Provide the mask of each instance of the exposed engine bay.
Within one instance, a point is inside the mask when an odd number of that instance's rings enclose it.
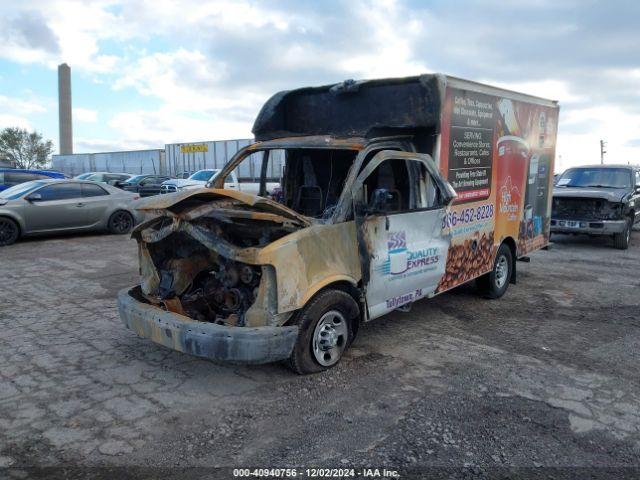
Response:
[[[261,280],[271,266],[252,264],[259,249],[300,228],[305,223],[293,215],[281,215],[272,201],[251,196],[255,203],[252,207],[245,202],[226,198],[211,190],[199,196],[186,194],[184,200],[179,200],[163,211],[163,215],[139,225],[133,235],[139,242],[141,265],[141,291],[146,301],[162,306],[166,310],[185,315],[195,320],[237,326],[247,325],[245,315],[260,295]],[[227,194],[243,197],[248,196],[239,192]],[[160,204],[164,199],[154,200]]]
[[[227,324],[244,325],[244,314],[257,298],[261,274],[261,268],[226,260],[219,256],[219,262],[212,270],[201,272],[194,280],[190,286],[180,298],[183,309],[188,316],[199,321],[213,321]]]

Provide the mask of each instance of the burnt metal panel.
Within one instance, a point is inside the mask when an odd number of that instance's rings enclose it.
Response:
[[[252,130],[257,140],[267,140],[284,136],[321,135],[348,136],[382,136],[386,132],[436,127],[439,119],[441,102],[437,75],[423,75],[405,78],[358,81],[348,80],[339,84],[304,88],[277,93],[264,105],[257,117]]]

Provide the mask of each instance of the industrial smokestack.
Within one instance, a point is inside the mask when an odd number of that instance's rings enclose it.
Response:
[[[71,83],[70,67],[65,63],[58,66],[58,82],[59,104],[59,148],[60,154],[73,154],[72,116]]]

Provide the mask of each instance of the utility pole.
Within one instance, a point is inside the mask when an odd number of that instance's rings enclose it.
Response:
[[[601,164],[604,164],[604,154],[607,153],[605,149],[605,148],[607,144],[608,143],[601,139],[600,142],[600,148],[601,160]]]

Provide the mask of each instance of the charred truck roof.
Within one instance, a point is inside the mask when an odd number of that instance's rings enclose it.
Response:
[[[309,87],[275,93],[263,106],[256,119],[252,130],[257,141],[271,140],[276,138],[317,135],[327,135],[339,137],[360,137],[371,138],[437,127],[440,113],[442,75],[432,74],[410,77],[359,81],[349,80],[336,84],[317,87]]]

